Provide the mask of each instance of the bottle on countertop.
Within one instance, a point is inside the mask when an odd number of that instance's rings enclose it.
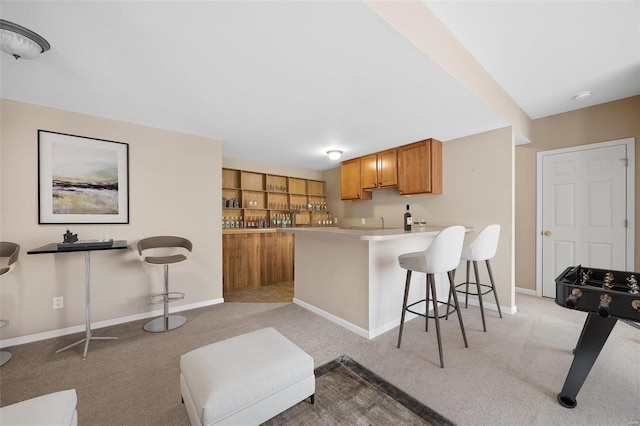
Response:
[[[412,216],[409,207],[409,205],[406,205],[406,211],[404,215],[404,231],[411,231],[412,227]]]

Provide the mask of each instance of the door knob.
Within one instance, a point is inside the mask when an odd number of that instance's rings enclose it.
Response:
[[[544,231],[544,236],[551,236],[552,232],[551,234],[551,231],[547,230],[548,231]]]

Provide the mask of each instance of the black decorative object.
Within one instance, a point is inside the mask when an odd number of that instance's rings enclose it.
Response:
[[[73,234],[68,228],[63,236],[63,243],[67,244],[72,243],[74,243],[78,241],[78,237],[77,234]]]

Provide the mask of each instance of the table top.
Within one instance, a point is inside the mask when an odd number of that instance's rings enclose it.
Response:
[[[27,254],[63,253],[105,250],[127,249],[127,240],[113,240],[112,246],[103,246],[95,247],[87,246],[80,240],[77,247],[68,246],[61,248],[58,244],[60,243],[51,243],[28,251]]]
[[[433,226],[419,227],[414,225],[412,231],[405,231],[401,228],[361,228],[357,227],[351,228],[322,227],[300,228],[277,228],[278,232],[293,233],[297,235],[321,235],[335,237],[374,241],[385,241],[419,237],[434,237],[447,226]],[[474,228],[465,227],[465,232],[471,232]]]

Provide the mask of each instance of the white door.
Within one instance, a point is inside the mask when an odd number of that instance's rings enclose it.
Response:
[[[539,154],[538,160],[541,173],[541,193],[539,197],[541,204],[541,223],[539,240],[541,248],[542,270],[542,296],[555,297],[555,279],[566,267],[581,264],[589,267],[617,270],[631,270],[633,266],[633,245],[627,245],[629,238],[633,241],[628,205],[633,209],[633,173],[628,180],[630,156],[629,150],[633,150],[633,139],[601,144],[588,145],[567,150],[550,151]]]

